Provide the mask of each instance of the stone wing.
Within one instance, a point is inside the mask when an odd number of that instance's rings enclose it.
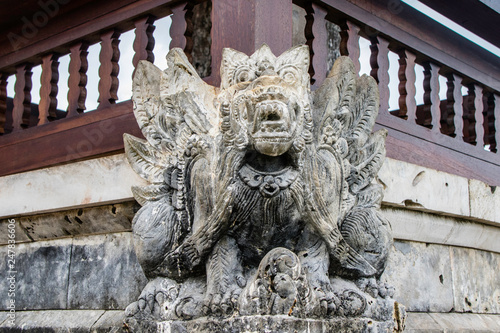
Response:
[[[365,75],[358,77],[355,72],[353,62],[347,57],[340,57],[335,63],[329,75],[322,85],[313,95],[313,117],[318,148],[327,146],[335,153],[343,171],[343,190],[338,224],[343,239],[364,259],[352,265],[346,265],[341,262],[338,263],[337,271],[357,275],[374,275],[361,268],[362,266],[373,267],[377,275],[383,271],[386,256],[391,242],[389,223],[377,212],[382,200],[382,188],[373,182],[385,159],[385,141],[387,130],[382,130],[372,133],[379,106],[379,95],[376,81],[372,77]]]
[[[181,49],[172,49],[167,56],[168,67],[164,72],[146,60],[139,62],[134,76],[133,89],[134,114],[146,140],[141,139],[125,134],[124,139],[126,155],[133,169],[151,184],[150,186],[133,188],[134,195],[138,202],[144,205],[147,201],[155,201],[177,189],[185,181],[182,177],[187,171],[189,162],[198,154],[208,154],[218,130],[218,113],[214,108],[215,88],[203,82]]]

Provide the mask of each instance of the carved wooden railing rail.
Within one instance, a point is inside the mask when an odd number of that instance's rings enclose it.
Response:
[[[405,4],[399,4],[398,10],[391,9],[384,0],[372,0],[369,6],[362,0],[343,0],[307,1],[293,0],[294,4],[305,9],[307,15],[304,36],[311,48],[313,89],[319,86],[327,74],[328,50],[326,23],[332,22],[340,26],[340,53],[352,58],[358,71],[360,67],[359,38],[368,38],[371,43],[371,75],[378,81],[381,97],[377,126],[389,129],[388,156],[464,176],[484,180],[493,185],[500,185],[500,157],[497,149],[500,139],[500,67],[498,58],[444,28]],[[14,51],[0,44],[0,88],[0,134],[1,176],[57,164],[122,151],[122,133],[127,132],[137,136],[141,135],[132,114],[131,101],[117,102],[119,49],[120,33],[135,28],[133,66],[143,59],[154,61],[154,20],[171,14],[170,47],[182,47],[194,63],[198,48],[193,30],[193,10],[201,1],[130,0],[125,3],[118,1],[103,4],[102,15],[91,20],[68,22],[46,26],[45,36]],[[212,0],[210,53],[212,69],[205,81],[217,85],[221,49],[228,46],[250,54],[262,42],[268,43],[276,54],[292,46],[292,0],[272,0],[261,2],[242,0]],[[67,107],[66,112],[57,111],[58,58],[70,54]],[[100,43],[99,82],[87,82],[86,72],[88,68],[87,53],[89,45]],[[42,69],[39,106],[31,104],[31,68],[40,64]],[[99,97],[97,110],[84,113],[86,88],[89,84],[98,85]],[[415,70],[417,63],[424,68],[424,104],[417,105]],[[399,79],[399,110],[389,111],[389,81]],[[389,56],[392,52],[399,57],[398,78],[389,78]],[[15,94],[12,103],[7,97],[7,78],[16,75]],[[439,75],[447,79],[447,95],[445,101],[439,98]],[[468,94],[462,97],[462,85],[468,89]]]
[[[326,35],[323,30],[327,19],[341,26],[340,54],[351,57],[358,71],[360,67],[359,38],[364,37],[371,41],[370,74],[377,80],[380,93],[380,108],[377,125],[389,129],[388,146],[388,156],[469,177],[483,180],[496,185],[500,184],[500,156],[498,149],[500,138],[500,58],[449,31],[402,2],[391,8],[391,2],[372,1],[369,10],[352,5],[361,1],[336,1],[329,0],[309,6],[303,5],[312,15],[312,45],[315,85],[319,84],[326,73]],[[389,55],[392,51],[399,56],[398,77],[390,80],[398,79],[399,109],[389,112]],[[416,104],[416,63],[424,67],[423,105]],[[439,75],[446,77],[447,90],[446,99],[440,100]],[[467,87],[468,95],[462,96],[462,87]],[[414,36],[423,36],[419,40]]]
[[[118,80],[120,52],[118,48],[121,33],[131,29],[135,29],[133,67],[141,60],[154,61],[153,49],[155,42],[152,35],[155,20],[171,14],[173,8],[169,6],[170,1],[129,1],[127,6],[115,1],[100,17],[78,24],[69,24],[63,32],[60,26],[46,26],[52,33],[47,38],[0,55],[0,134],[0,154],[2,161],[0,168],[0,175],[10,174],[123,150],[122,134],[126,131],[141,136],[134,118],[130,100],[118,103]],[[67,53],[70,57],[67,102],[68,106],[66,112],[57,111],[58,74],[58,59]],[[31,103],[32,77],[32,68],[41,64],[40,101],[37,107]],[[95,111],[86,108],[87,85],[98,85],[98,105]],[[89,64],[87,58],[89,45],[100,43],[99,64]],[[88,82],[86,73],[90,66],[99,66],[99,82]],[[10,102],[7,96],[7,80],[10,75],[15,75],[14,99]],[[173,34],[175,42],[175,26],[172,26]],[[87,8],[98,12],[97,8]]]

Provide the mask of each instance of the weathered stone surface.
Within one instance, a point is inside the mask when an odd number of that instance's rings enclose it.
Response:
[[[7,323],[8,319],[12,319],[9,316],[10,312],[8,312],[0,311],[0,326],[1,328],[3,323],[4,325],[4,322],[7,327],[9,323]]]
[[[470,200],[470,208],[472,217],[487,221],[500,227],[500,191],[497,187],[488,185],[478,180],[469,180]]]
[[[55,213],[51,213],[19,218],[18,220],[31,239],[35,240],[40,240],[83,235],[110,233],[130,231],[132,218],[139,207],[137,203],[131,201],[126,203],[122,203],[86,208],[74,209]]]
[[[385,158],[386,129],[372,133],[379,105],[377,82],[366,74],[359,78],[349,57],[339,57],[320,88],[311,93],[309,71],[309,48],[304,45],[297,45],[277,57],[266,44],[250,56],[231,49],[223,49],[220,90],[202,81],[181,49],[173,49],[167,54],[168,67],[164,72],[145,60],[137,65],[133,85],[134,113],[146,140],[124,135],[125,151],[131,166],[150,185],[133,187],[134,198],[143,206],[133,219],[134,244],[139,263],[150,280],[137,301],[131,304],[126,311],[129,321],[190,320],[208,315],[225,319],[234,315],[286,315],[298,318],[345,318],[362,317],[369,321],[381,321],[391,331],[395,316],[399,332],[404,322],[404,309],[392,299],[392,289],[378,280],[385,267],[392,240],[389,222],[378,212],[382,199],[382,186],[373,182]],[[339,320],[356,330],[360,321]],[[198,277],[207,282],[191,286],[192,279]]]
[[[455,246],[473,248],[500,253],[500,228],[482,223],[469,221],[457,218],[399,208],[385,207],[381,210],[391,223],[394,238],[396,239]]]
[[[387,267],[382,277],[382,280],[387,280],[389,284],[393,285],[396,291],[394,297],[407,307],[407,311],[428,312],[449,312],[454,308],[452,272],[449,250],[447,246],[401,241],[394,242],[394,249],[390,254]]]
[[[32,241],[28,236],[26,232],[22,227],[20,223],[20,218],[15,218],[13,219],[4,219],[0,220],[0,245],[7,245],[10,238],[8,230],[9,230],[9,225],[15,225],[15,236],[14,240],[18,243],[26,242],[30,242]],[[9,223],[9,220],[14,220],[16,223]]]
[[[110,310],[105,312],[90,329],[90,333],[116,333],[121,332],[119,333],[127,332],[125,326],[124,328],[124,323],[125,315],[124,311],[116,311]]]
[[[133,197],[130,189],[131,185],[138,185],[146,183],[133,172],[122,154],[110,156],[87,160],[8,176],[0,177],[0,202],[2,202],[2,209],[0,213],[0,217],[11,216],[21,214],[31,214],[81,206],[116,201],[124,201]]]
[[[80,237],[74,238],[68,289],[68,307],[72,309],[124,309],[129,303],[137,298],[146,283],[145,277],[138,263],[134,252],[130,233],[118,233],[114,234]]]
[[[454,307],[456,312],[491,313],[500,313],[500,276],[499,272],[500,266],[500,254],[471,249],[450,247],[453,271],[453,277]]]
[[[13,332],[50,333],[64,333],[68,332],[75,333],[88,333],[91,326],[103,315],[104,311],[100,310],[87,311],[75,310],[67,310],[63,311],[53,310],[47,310],[43,311],[36,311],[16,312],[15,328],[11,327],[4,322],[4,323],[0,325],[0,332]]]
[[[407,318],[405,332],[408,333],[424,332],[429,333],[442,333],[443,330],[439,324],[431,317],[429,313],[415,313],[409,312]]]
[[[384,186],[384,197],[383,202],[388,205],[392,205],[414,209],[428,211],[440,212],[453,215],[466,216],[470,216],[469,201],[468,179],[404,162],[387,158],[378,175],[378,182]]]
[[[387,323],[382,323],[374,321],[370,319],[362,318],[353,319],[340,318],[325,320],[301,319],[280,315],[278,316],[257,316],[239,317],[221,320],[202,318],[190,321],[163,322],[158,325],[158,331],[165,333],[186,333],[190,332],[205,333],[209,333],[218,332],[222,333],[243,332],[260,332],[301,333],[345,332],[347,333],[382,332],[389,331],[390,328]]]
[[[448,333],[452,332],[456,333],[491,332],[500,332],[500,315],[475,314],[465,313],[413,313],[409,312],[407,320],[407,326],[405,332],[410,333]]]
[[[67,291],[72,239],[62,239],[55,241],[47,241],[17,244],[15,249],[16,255],[15,261],[16,279],[16,293],[15,298],[16,310],[45,309],[65,309],[67,305]],[[0,271],[0,281],[6,281],[8,271],[5,266],[8,263],[6,259]],[[0,283],[0,295],[7,295],[7,283]],[[8,298],[3,296],[0,309],[6,310]],[[7,250],[7,245],[0,247],[2,258],[6,258]]]
[[[491,316],[475,314],[455,313],[431,313],[430,316],[444,329],[443,332],[451,332],[455,333],[470,332],[500,332],[500,315]]]

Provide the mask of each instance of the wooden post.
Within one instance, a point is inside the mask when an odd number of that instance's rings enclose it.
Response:
[[[135,53],[133,59],[133,64],[134,68],[136,68],[140,60],[146,60],[152,63],[154,62],[154,55],[153,50],[155,43],[153,35],[155,28],[153,24],[156,18],[152,16],[148,16],[143,18],[139,19],[134,22],[135,26],[135,37],[134,41],[133,46]],[[135,69],[132,76],[133,77],[135,73]]]
[[[440,132],[440,121],[441,117],[440,110],[439,85],[439,66],[431,62],[426,62],[423,64],[424,70],[424,79],[423,83],[424,87],[424,105],[423,110],[426,115],[430,116],[430,125],[433,131]],[[428,120],[426,119],[426,125]]]
[[[172,21],[170,29],[170,34],[171,40],[170,45],[170,49],[175,48],[180,48],[186,52],[188,45],[193,42],[188,42],[188,38],[187,33],[189,30],[188,23],[190,23],[186,18],[186,14],[188,13],[189,9],[187,2],[182,2],[171,8],[172,14]]]
[[[340,51],[341,55],[350,57],[354,64],[355,70],[358,75],[360,71],[360,63],[359,59],[360,57],[359,34],[360,28],[355,24],[348,20],[343,24],[341,26],[341,36]]]
[[[399,59],[399,66],[398,75],[399,81],[398,90],[400,95],[399,98],[399,111],[396,115],[400,117],[405,118],[414,125],[416,119],[416,108],[417,110],[415,95],[416,97],[416,90],[415,81],[416,83],[415,65],[416,55],[405,49],[401,49],[398,51]]]
[[[483,112],[485,108],[483,101],[483,89],[480,85],[474,84],[474,110],[475,124],[476,142],[476,146],[480,148],[480,149],[484,149],[484,117]]]
[[[211,52],[212,56],[212,75],[207,81],[214,85],[220,85],[220,75],[219,71],[222,58],[222,48],[229,47],[249,55],[264,43],[268,44],[275,55],[279,55],[292,46],[292,32],[293,28],[292,17],[292,0],[268,0],[264,1],[232,0],[212,0],[212,28],[211,32],[212,40]]]
[[[495,150],[498,154],[498,148],[500,145],[500,96],[497,94],[493,94],[494,98],[494,115],[495,121],[494,119],[495,137],[495,141],[496,143]]]
[[[32,74],[32,64],[25,64],[17,67],[15,90],[13,113],[13,131],[18,131],[29,126],[30,121],[31,107],[31,96],[32,80],[31,82]]]
[[[389,42],[380,36],[375,36],[371,38],[371,47],[370,45],[371,53],[370,62],[372,70],[371,69],[370,75],[374,77],[378,84],[380,97],[380,108],[379,112],[383,112],[387,113],[389,109],[389,96],[390,98],[389,84],[390,78],[388,73],[389,69],[389,60],[388,56],[389,50],[388,46]]]
[[[328,74],[327,62],[328,52],[328,37],[326,27],[326,19],[327,11],[323,8],[313,3],[312,8],[314,14],[312,28],[312,32],[313,38],[311,47],[311,66],[313,75],[311,77],[313,84],[312,88],[315,89],[321,85]]]
[[[6,119],[7,109],[7,81],[8,75],[4,73],[0,73],[0,134],[4,134],[5,132]]]
[[[277,56],[289,49],[292,45],[293,22],[292,15],[292,0],[258,0],[254,1],[255,9],[255,33],[254,31],[255,40],[254,49],[258,49],[262,44],[266,43],[271,49],[276,56]]]
[[[119,84],[118,79],[119,67],[118,62],[120,54],[118,46],[120,33],[116,30],[112,30],[101,35],[101,51],[99,57],[100,62],[99,77],[100,78],[98,87],[99,93],[99,98],[98,100],[99,104],[98,109],[110,106],[110,105],[115,103],[118,98],[117,93]]]
[[[40,89],[39,116],[38,126],[47,123],[52,120],[56,119],[58,83],[59,77],[58,68],[59,64],[58,59],[59,55],[55,54],[48,54],[42,58],[41,88]]]
[[[66,117],[72,117],[81,113],[86,109],[85,104],[87,89],[86,91],[87,77],[86,73],[88,68],[87,54],[88,44],[89,43],[83,42],[71,46],[70,51],[69,78],[68,79],[68,108]]]
[[[462,78],[454,73],[447,74],[447,99],[446,103],[447,117],[446,121],[447,123],[446,134],[452,136],[457,136],[461,139],[463,139],[463,98],[461,90],[462,86],[461,87]]]

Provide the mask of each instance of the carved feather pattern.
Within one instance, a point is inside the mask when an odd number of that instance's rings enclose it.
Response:
[[[159,184],[163,183],[163,171],[166,165],[161,162],[158,153],[155,149],[151,147],[147,141],[139,139],[127,134],[124,134],[124,144],[127,157],[134,171],[147,181],[154,184]]]
[[[143,186],[145,187],[139,186],[132,186],[132,191],[134,198],[138,201],[141,206],[145,205],[148,201],[156,201],[168,195],[167,189],[162,185],[158,185],[152,184],[154,185]]]
[[[365,153],[365,159],[361,161],[358,165],[356,165],[351,168],[351,172],[347,179],[350,185],[350,188],[353,193],[357,193],[370,184],[372,180],[382,165],[385,159],[385,139],[387,132],[386,130],[380,130],[371,136],[367,145],[362,148]]]
[[[176,220],[185,229],[190,229],[192,221],[187,221],[189,214],[186,191],[190,187],[185,183],[190,180],[186,177],[191,164],[195,159],[196,155],[204,153],[210,155],[207,151],[211,149],[218,126],[218,119],[214,104],[215,88],[208,85],[201,80],[181,49],[172,49],[167,56],[168,69],[162,71],[148,61],[140,61],[137,67],[133,84],[134,114],[147,141],[124,134],[126,155],[133,169],[152,185],[141,187],[134,187],[133,193],[137,201],[143,205],[168,196],[167,202],[175,209],[178,216]]]
[[[352,126],[352,138],[356,140],[359,147],[363,147],[364,146],[373,127],[378,110],[379,101],[376,81],[371,77],[364,75],[358,78],[357,82],[356,97],[357,95],[354,111],[354,120]]]

